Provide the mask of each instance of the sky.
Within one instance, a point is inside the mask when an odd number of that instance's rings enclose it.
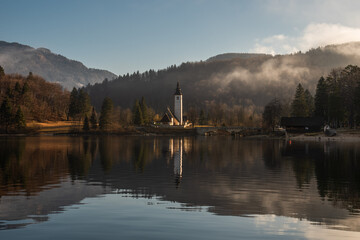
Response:
[[[308,50],[315,47],[360,40],[360,0],[304,0],[300,1],[290,0],[180,0],[73,0],[0,0],[0,41],[16,42],[37,48],[41,47],[48,48],[53,52],[83,63],[88,67],[108,70],[118,75],[152,69],[162,69],[174,64],[179,65],[183,62],[204,60],[217,54],[233,52],[243,53],[248,52],[282,54]]]

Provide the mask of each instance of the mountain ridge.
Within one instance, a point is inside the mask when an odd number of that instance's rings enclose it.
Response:
[[[80,87],[101,82],[105,79],[113,79],[118,76],[109,71],[87,67],[79,61],[69,59],[64,56],[52,52],[48,49],[43,47],[35,48],[15,42],[11,43],[4,41],[0,41],[0,64],[8,74],[17,73],[17,74],[26,75],[30,72],[34,74],[39,75],[46,79],[47,81],[61,84],[65,88],[70,89],[73,87]]]
[[[223,54],[218,54],[207,59],[206,62],[219,61],[226,60],[230,60],[238,58],[243,58],[243,59],[256,57],[267,56],[271,56],[270,54],[260,53],[221,53]]]

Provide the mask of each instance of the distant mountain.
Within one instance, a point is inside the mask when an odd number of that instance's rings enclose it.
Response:
[[[243,59],[259,57],[270,56],[272,55],[257,53],[223,53],[225,54],[220,54],[210,58],[206,60],[207,62],[218,61],[226,60],[230,60],[238,58]]]
[[[28,75],[29,72],[41,76],[50,82],[56,82],[68,89],[75,87],[85,86],[90,83],[91,84],[101,82],[106,78],[110,80],[116,78],[116,75],[108,71],[88,68],[80,62],[72,60],[60,55],[52,53],[51,51],[45,48],[41,48],[35,49],[31,47],[17,43],[9,43],[4,41],[0,41],[0,64],[5,70],[6,74],[17,73],[23,75]]]
[[[176,66],[171,66],[166,69],[157,71],[151,70],[144,73],[120,76],[112,81],[107,81],[86,87],[86,91],[90,94],[93,104],[99,109],[102,101],[105,96],[111,97],[116,105],[123,107],[132,107],[135,99],[144,96],[148,104],[158,111],[163,111],[167,105],[172,107],[173,95],[177,82],[180,82],[183,94],[185,112],[191,107],[204,109],[213,104],[227,105],[231,110],[237,107],[246,107],[251,111],[260,111],[265,104],[275,97],[285,99],[288,103],[293,98],[296,86],[300,83],[314,95],[318,80],[322,76],[326,77],[334,68],[344,67],[350,64],[360,66],[360,41],[338,45],[332,45],[310,50],[304,53],[299,52],[294,54],[280,55],[275,56],[264,54],[222,54],[201,62],[189,62]]]

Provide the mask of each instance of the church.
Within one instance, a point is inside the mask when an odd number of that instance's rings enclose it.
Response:
[[[164,114],[159,123],[160,125],[167,126],[176,126],[187,127],[191,125],[184,117],[183,114],[183,95],[180,86],[179,82],[177,82],[177,86],[174,95],[174,111],[173,113],[169,107],[168,106]]]

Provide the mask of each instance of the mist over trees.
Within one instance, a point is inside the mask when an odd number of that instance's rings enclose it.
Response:
[[[323,119],[323,121],[333,127],[347,127],[351,128],[360,125],[360,70],[359,66],[349,65],[344,68],[337,68],[332,70],[326,78],[322,76],[318,81],[314,98],[309,91],[304,89],[300,83],[297,86],[291,106],[291,110],[290,115],[293,117],[319,117]],[[280,118],[284,116],[288,116],[289,112],[283,109],[285,105],[276,98],[272,100],[265,106],[263,114],[263,126],[273,128],[280,124]]]
[[[234,54],[227,56],[215,57],[208,61],[183,63],[178,66],[172,65],[166,69],[146,71],[142,73],[125,74],[111,81],[106,80],[102,83],[87,86],[83,89],[90,95],[92,105],[99,111],[104,97],[110,97],[114,103],[114,107],[119,107],[123,110],[128,110],[132,111],[135,99],[139,99],[143,96],[156,113],[162,114],[168,106],[173,106],[173,95],[177,82],[181,83],[184,96],[184,110],[189,118],[199,123],[199,116],[202,109],[205,115],[202,119],[214,124],[236,124],[241,121],[247,121],[254,125],[261,117],[265,105],[275,98],[284,99],[292,102],[297,85],[301,84],[307,96],[314,96],[319,77],[328,75],[333,68],[344,67],[350,64],[360,64],[360,43],[350,43],[348,44],[328,46],[323,48],[312,49],[305,53],[298,53],[287,55],[279,55],[275,56],[256,54],[248,54],[244,56]],[[228,117],[235,110],[237,117]],[[306,97],[306,101],[316,101]]]

